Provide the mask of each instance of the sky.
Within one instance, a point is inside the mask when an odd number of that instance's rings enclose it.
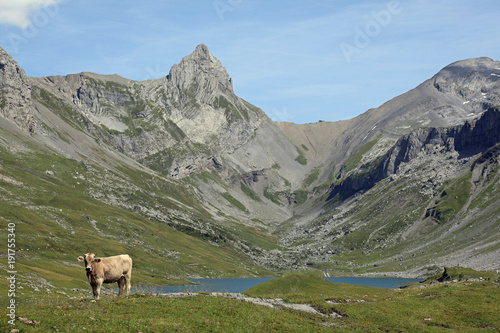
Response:
[[[235,94],[265,111],[273,120],[304,123],[350,119],[411,89],[430,78],[445,66],[456,61],[476,57],[487,57],[500,60],[500,0],[438,0],[361,1],[323,0],[162,0],[0,0],[0,46],[12,55],[29,76],[66,75],[85,71],[103,74],[117,74],[136,81],[165,77],[172,66],[188,55],[201,43],[206,44],[213,55],[221,61],[232,79]]]

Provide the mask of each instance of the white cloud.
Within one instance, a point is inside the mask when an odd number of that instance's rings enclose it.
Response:
[[[19,27],[24,28],[28,27],[31,23],[30,19],[32,15],[38,11],[43,7],[47,6],[56,5],[64,0],[0,0],[0,24],[5,24],[14,25]]]

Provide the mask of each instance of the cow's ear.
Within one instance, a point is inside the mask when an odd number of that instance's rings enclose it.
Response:
[[[80,256],[78,257],[78,261],[81,261],[79,262],[84,261],[84,257],[83,256]]]
[[[96,258],[95,260],[94,258],[94,262],[101,262],[101,259],[100,258]]]

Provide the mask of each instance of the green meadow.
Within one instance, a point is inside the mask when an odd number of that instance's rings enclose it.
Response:
[[[316,271],[289,274],[249,289],[245,294],[252,297],[271,298],[280,298],[289,303],[310,304],[322,314],[313,314],[285,308],[279,309],[258,305],[224,297],[217,297],[201,294],[179,298],[170,298],[141,293],[136,293],[124,298],[106,296],[95,302],[90,298],[90,289],[86,295],[81,294],[71,297],[56,294],[17,298],[17,315],[40,323],[33,326],[16,321],[15,326],[10,325],[4,317],[1,324],[2,332],[8,332],[14,328],[24,332],[327,332],[446,332],[450,331],[471,332],[494,332],[500,330],[500,283],[498,274],[466,271],[461,273],[456,267],[447,272],[460,275],[464,280],[445,283],[436,283],[443,275],[397,290],[330,283],[322,278],[320,272]],[[7,304],[5,284],[1,285],[2,304]],[[482,280],[468,281],[469,274],[486,276]]]

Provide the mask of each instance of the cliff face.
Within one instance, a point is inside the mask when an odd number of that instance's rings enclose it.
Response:
[[[32,79],[37,102],[48,106],[54,98],[67,105],[61,107],[76,110],[70,116],[77,123],[84,126],[86,131],[95,136],[102,142],[126,154],[147,166],[176,178],[182,178],[214,166],[212,160],[217,159],[221,153],[233,151],[247,142],[261,122],[268,119],[262,111],[237,97],[232,90],[232,82],[222,64],[210,53],[205,45],[201,44],[178,64],[174,65],[167,76],[161,79],[139,82],[124,79],[116,75],[104,76],[91,73],[84,73],[62,77],[52,77]]]
[[[26,132],[32,132],[34,124],[33,115],[33,107],[31,99],[31,85],[24,71],[4,49],[0,47],[0,114],[4,117],[12,121]]]
[[[213,56],[205,45],[201,44],[194,51],[172,67],[168,75],[160,79],[138,82],[125,79],[117,75],[100,75],[92,73],[83,73],[57,77],[31,78],[35,105],[41,110],[51,110],[70,123],[73,128],[94,138],[99,145],[123,153],[146,167],[175,179],[193,178],[200,188],[207,203],[235,214],[246,216],[247,212],[258,220],[273,216],[279,221],[290,217],[296,205],[293,200],[290,206],[287,197],[293,197],[296,190],[301,189],[303,180],[322,162],[322,158],[310,159],[307,151],[295,145],[261,110],[235,95],[232,86],[232,81],[220,61]],[[62,147],[64,143],[61,137],[68,134],[76,134],[76,130],[62,135],[47,130],[40,133],[41,139],[50,142],[52,146]],[[66,156],[91,155],[94,149],[75,144],[67,152]],[[220,181],[207,186],[198,176],[206,173],[215,174]],[[259,182],[249,181],[248,174],[261,173],[267,176]],[[247,201],[250,190],[263,199]],[[40,113],[40,123],[47,122]],[[45,129],[55,127],[48,124]]]
[[[496,108],[490,108],[476,120],[467,121],[462,125],[454,126],[446,128],[434,128],[420,129],[409,134],[399,139],[386,158],[382,161],[381,176],[387,177],[398,172],[399,166],[403,163],[408,163],[423,152],[430,154],[437,149],[444,153],[456,153],[458,159],[470,157],[481,153],[500,142],[500,110]]]
[[[444,155],[451,154],[458,160],[479,154],[500,142],[500,110],[491,107],[477,120],[466,121],[463,125],[459,125],[446,128],[422,128],[414,131],[400,138],[386,154],[373,161],[360,166],[358,170],[338,183],[332,185],[328,200],[332,199],[338,195],[346,198],[360,191],[365,191],[371,188],[379,181],[398,173],[401,165],[411,163],[420,157],[419,163],[422,159],[422,155],[431,155],[437,152]],[[453,179],[453,171],[445,176]]]

